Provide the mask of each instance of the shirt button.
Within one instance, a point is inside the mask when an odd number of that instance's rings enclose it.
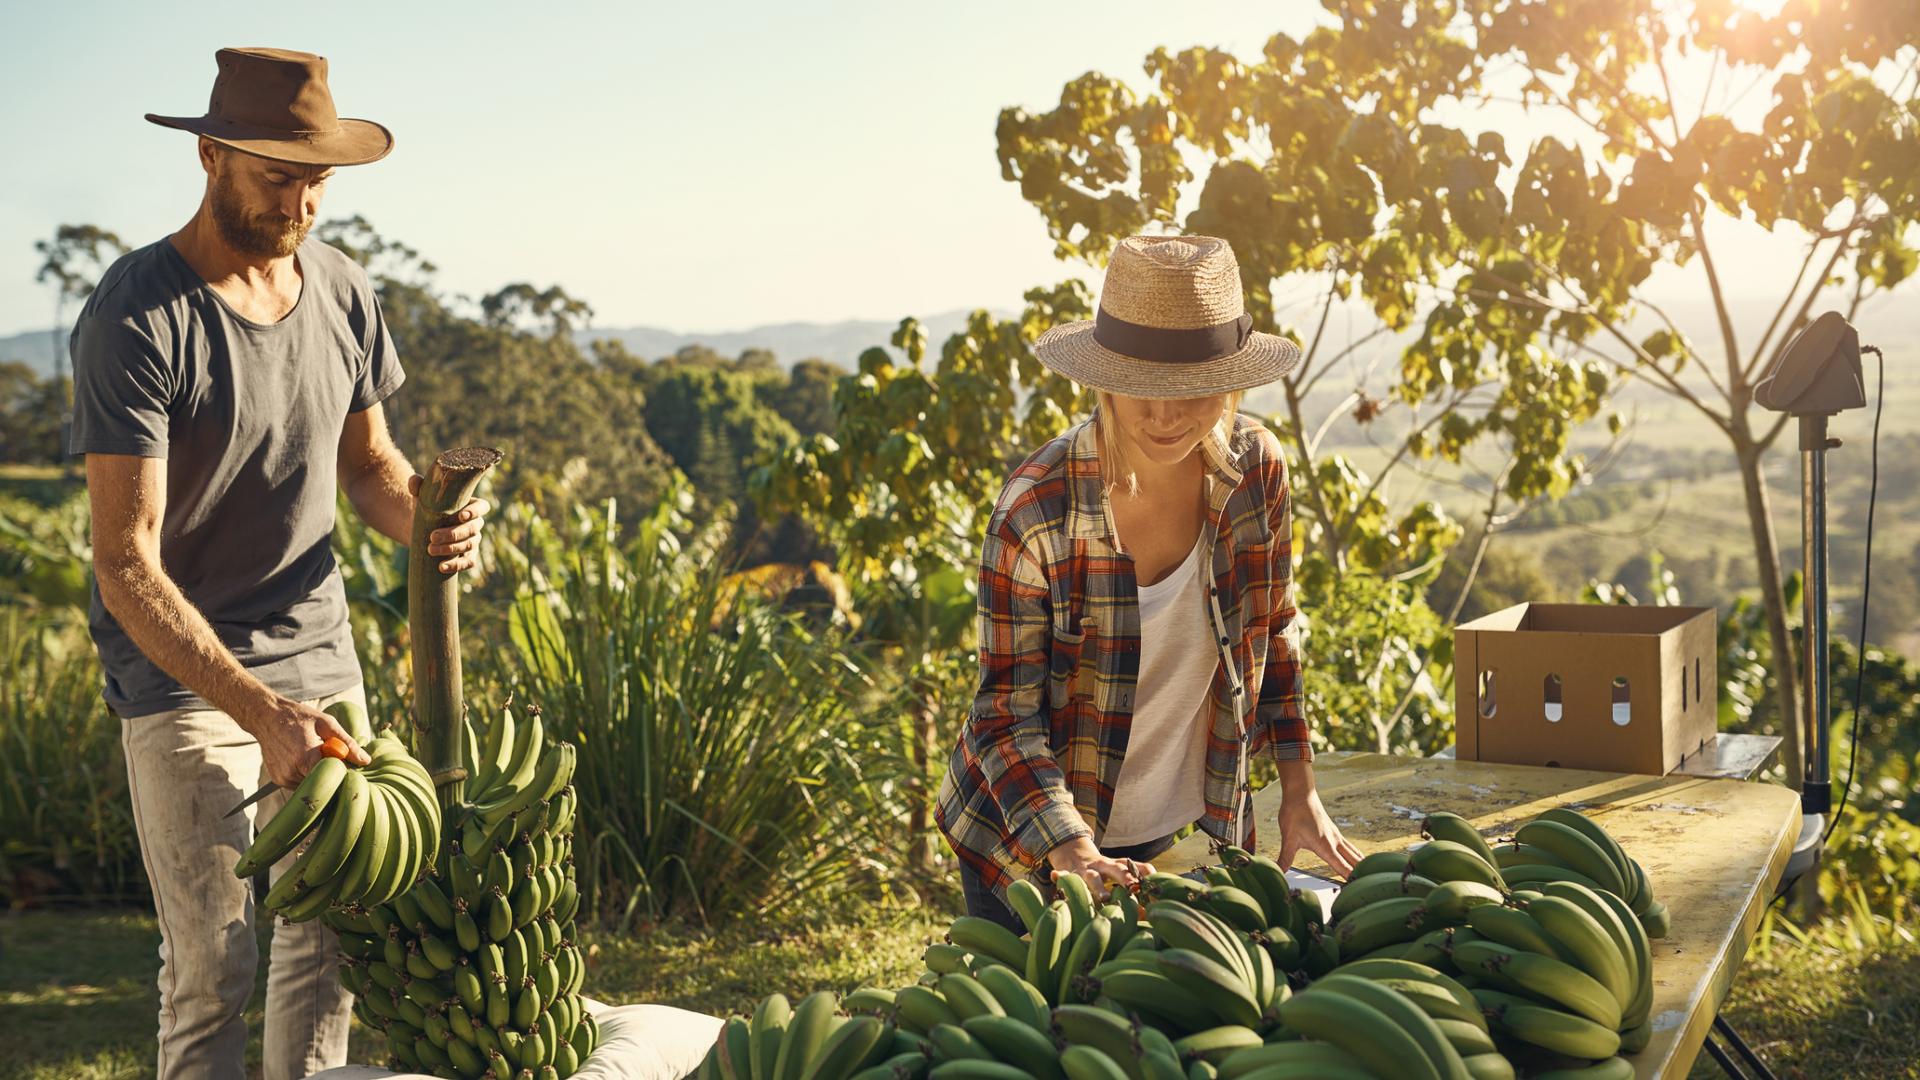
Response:
[[[1233,693],[1236,697],[1244,695],[1244,688],[1236,685],[1233,689]]]
[[[1230,639],[1226,637],[1222,637],[1220,640],[1220,645],[1224,647],[1230,645]]]

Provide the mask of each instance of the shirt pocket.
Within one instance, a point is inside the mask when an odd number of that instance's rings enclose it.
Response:
[[[1065,710],[1075,699],[1090,696],[1090,673],[1086,669],[1090,666],[1092,650],[1088,641],[1091,622],[1083,618],[1075,631],[1064,631],[1056,626],[1050,629],[1049,656],[1048,702],[1053,711]]]

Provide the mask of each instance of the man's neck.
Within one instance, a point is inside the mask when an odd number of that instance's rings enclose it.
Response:
[[[238,251],[225,241],[211,217],[208,207],[203,203],[190,220],[169,238],[176,248],[208,284],[225,285],[249,291],[274,289],[299,276],[294,255],[258,257]]]

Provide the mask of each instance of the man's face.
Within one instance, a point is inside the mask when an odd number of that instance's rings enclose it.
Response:
[[[220,147],[209,165],[213,218],[223,240],[241,254],[259,258],[291,256],[315,223],[326,182],[335,171],[332,167],[295,164],[267,159]]]

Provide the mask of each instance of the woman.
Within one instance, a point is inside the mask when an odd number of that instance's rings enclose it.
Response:
[[[1119,243],[1107,268],[1096,320],[1055,327],[1034,348],[1047,367],[1099,392],[1095,413],[1037,451],[1013,473],[994,507],[982,553],[979,597],[982,669],[979,688],[938,797],[936,819],[959,857],[969,912],[1019,929],[1004,892],[1016,879],[1080,874],[1103,896],[1106,882],[1133,886],[1183,827],[1196,822],[1219,844],[1254,845],[1249,776],[1252,755],[1265,752],[1280,768],[1280,862],[1311,850],[1344,876],[1360,856],[1327,815],[1314,787],[1302,698],[1290,564],[1290,499],[1278,442],[1262,424],[1237,412],[1243,391],[1279,378],[1299,362],[1296,344],[1251,330],[1233,251],[1217,237],[1133,237]]]

